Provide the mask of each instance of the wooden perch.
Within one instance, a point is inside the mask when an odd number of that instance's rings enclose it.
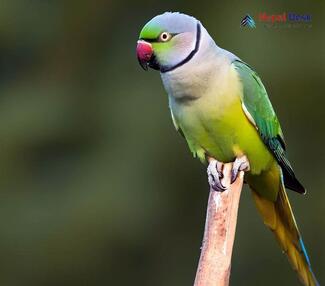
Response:
[[[231,186],[230,183],[232,163],[223,164],[223,177],[221,181],[223,185],[227,187],[226,191],[222,192],[217,192],[210,188],[210,192],[208,202],[205,228],[200,258],[196,275],[194,286],[224,286],[229,285],[229,280],[231,265],[231,259],[236,226],[239,201],[243,184],[244,172],[240,172],[235,182]]]

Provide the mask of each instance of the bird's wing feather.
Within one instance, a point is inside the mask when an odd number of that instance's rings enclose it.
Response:
[[[238,74],[243,86],[242,101],[243,110],[249,120],[257,129],[261,138],[270,151],[271,151],[283,170],[284,181],[286,186],[291,189],[300,193],[305,193],[305,189],[297,179],[289,161],[286,156],[284,137],[278,120],[268,96],[265,88],[261,80],[255,71],[245,63],[237,59],[232,62],[233,63],[233,64],[238,73]]]

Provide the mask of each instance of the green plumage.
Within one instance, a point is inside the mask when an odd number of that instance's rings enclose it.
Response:
[[[139,46],[138,57],[140,64],[145,68],[147,64],[156,69],[160,69],[162,80],[169,97],[169,104],[174,124],[177,130],[184,136],[193,155],[199,158],[202,162],[206,163],[208,156],[222,162],[232,162],[237,158],[244,155],[248,158],[250,169],[245,175],[245,181],[249,184],[258,210],[262,217],[265,224],[273,231],[281,248],[287,255],[290,262],[304,285],[309,286],[319,285],[311,269],[310,262],[295,220],[285,189],[287,187],[302,194],[306,191],[296,178],[290,163],[286,157],[284,137],[278,120],[261,79],[253,69],[229,52],[218,47],[199,21],[192,17],[181,13],[165,13],[154,18],[145,25],[140,34],[142,41]],[[168,41],[160,40],[161,33],[169,33]],[[146,59],[148,55],[141,49],[144,45],[146,51],[150,50],[150,59]],[[149,39],[150,43],[142,44],[144,39]]]
[[[261,138],[273,154],[280,165],[283,172],[285,186],[300,193],[305,193],[305,189],[296,178],[290,163],[287,158],[285,152],[285,143],[283,134],[279,122],[269,99],[266,91],[259,77],[247,64],[235,59],[233,63],[240,76],[240,78],[243,83],[243,95],[242,99],[246,108],[253,118]]]

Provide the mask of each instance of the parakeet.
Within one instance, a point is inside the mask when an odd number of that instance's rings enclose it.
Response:
[[[159,71],[165,89],[168,95],[169,105],[174,126],[186,140],[193,155],[206,164],[212,158],[222,162],[234,162],[233,181],[239,171],[247,168],[242,159],[245,155],[249,163],[249,170],[245,175],[245,180],[251,188],[254,200],[264,222],[273,232],[282,249],[286,253],[291,264],[304,285],[319,285],[312,271],[310,262],[293,214],[286,192],[286,187],[299,193],[305,193],[305,189],[296,177],[289,161],[286,156],[284,137],[278,120],[261,79],[252,67],[230,52],[219,47],[209,34],[200,21],[186,14],[167,12],[152,19],[142,28],[137,45],[137,55],[140,65],[145,69],[151,68]],[[214,177],[208,181],[216,191],[223,191],[224,187],[220,182],[219,174],[212,169],[216,164],[209,164],[210,172]]]

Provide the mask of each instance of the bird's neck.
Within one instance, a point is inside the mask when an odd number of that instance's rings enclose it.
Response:
[[[206,30],[202,26],[202,35],[199,50],[190,61],[172,71],[160,74],[166,91],[171,99],[181,102],[189,102],[198,99],[208,92],[208,88],[215,87],[216,75],[220,75],[221,77],[230,62],[229,58],[226,56],[225,51],[217,46]]]

